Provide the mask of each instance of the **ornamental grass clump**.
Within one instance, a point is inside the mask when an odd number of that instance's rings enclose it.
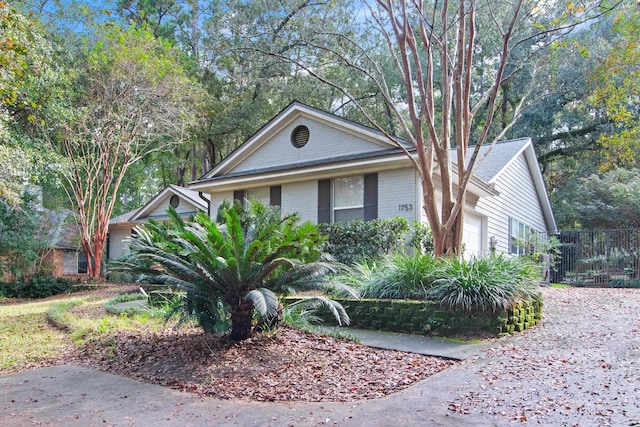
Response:
[[[414,255],[396,254],[389,256],[378,263],[378,267],[362,285],[359,289],[362,297],[367,298],[394,299],[425,299],[427,291],[435,277],[437,261],[430,253],[424,254],[419,253]]]
[[[502,256],[488,256],[469,260],[455,257],[442,259],[437,275],[441,276],[433,281],[433,285],[427,293],[427,298],[440,302],[443,306],[468,312],[476,311],[487,312],[497,312],[508,309],[516,302],[527,299],[538,297],[537,274],[532,264],[519,258],[509,258]]]

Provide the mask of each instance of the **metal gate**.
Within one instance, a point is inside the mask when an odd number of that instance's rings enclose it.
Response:
[[[640,287],[640,229],[616,229],[612,230],[581,230],[563,231],[557,236],[561,244],[559,259],[552,274],[552,281],[559,283],[565,283],[581,286],[634,287]]]

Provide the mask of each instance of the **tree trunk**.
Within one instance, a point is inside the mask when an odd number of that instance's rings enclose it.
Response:
[[[231,306],[231,316],[232,328],[230,337],[232,340],[239,341],[250,338],[252,333],[252,325],[254,309],[252,304],[244,299],[240,299],[240,301],[235,301]]]

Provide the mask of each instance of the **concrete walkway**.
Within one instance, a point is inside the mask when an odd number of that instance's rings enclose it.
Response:
[[[492,341],[488,341],[475,343],[467,343],[434,338],[426,336],[380,331],[351,328],[324,327],[318,329],[321,331],[333,330],[334,331],[338,330],[359,339],[362,344],[372,347],[384,349],[396,350],[457,360],[464,360],[474,355],[479,351],[492,345]]]
[[[272,403],[241,401],[226,401],[213,398],[202,398],[167,388],[77,366],[61,365],[0,377],[0,425],[7,426],[169,426],[319,426],[323,425],[350,426],[467,426],[470,420],[449,411],[447,399],[451,385],[469,380],[464,370],[458,367],[444,371],[402,392],[381,399],[347,403]],[[480,419],[474,419],[473,426],[496,425]]]

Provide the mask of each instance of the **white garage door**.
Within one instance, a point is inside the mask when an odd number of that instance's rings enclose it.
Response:
[[[463,234],[463,243],[465,251],[464,254],[466,258],[483,254],[483,245],[484,241],[483,232],[483,217],[474,213],[466,212],[465,216]]]

